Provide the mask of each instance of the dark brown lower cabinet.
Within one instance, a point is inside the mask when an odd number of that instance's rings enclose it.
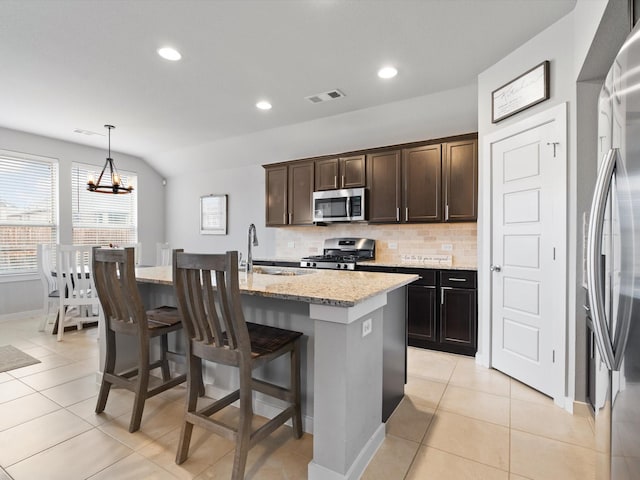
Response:
[[[467,355],[475,355],[477,348],[477,305],[476,272],[456,270],[420,270],[421,279],[408,287],[407,307],[408,317],[408,345]]]
[[[476,318],[476,289],[470,289],[447,287],[441,287],[440,327],[440,343],[441,349],[451,352],[469,355],[475,355],[477,347]]]
[[[476,271],[460,270],[444,270],[401,267],[390,267],[358,265],[359,270],[375,271],[393,273],[417,274],[421,278],[407,286],[407,344],[411,346],[473,356],[477,350],[477,275]]]

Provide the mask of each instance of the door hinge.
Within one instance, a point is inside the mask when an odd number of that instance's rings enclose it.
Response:
[[[552,363],[555,363],[555,350],[552,350]]]

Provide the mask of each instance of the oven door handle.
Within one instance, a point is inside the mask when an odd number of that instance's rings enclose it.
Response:
[[[350,196],[346,197],[346,214],[347,218],[351,219],[351,204],[352,198],[353,197]]]

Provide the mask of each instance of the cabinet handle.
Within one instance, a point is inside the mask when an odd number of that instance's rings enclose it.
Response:
[[[445,304],[444,303],[444,294],[445,290],[449,290],[452,288],[450,287],[441,287],[441,305]]]
[[[334,175],[334,189],[337,189],[337,175]]]
[[[400,220],[400,215],[399,210],[400,210],[398,206],[396,209],[396,221],[399,222]]]
[[[344,188],[345,184],[344,178],[345,178],[343,174],[341,177],[341,187]]]
[[[408,207],[406,207],[405,210],[405,221],[409,222],[408,221]]]
[[[289,222],[287,223],[291,224],[292,222],[292,214],[290,213],[288,214],[289,220]]]
[[[449,281],[462,282],[466,282],[467,280],[463,278],[459,278],[452,277],[448,278]]]
[[[445,206],[445,220],[448,220],[449,218],[449,206],[447,203]]]
[[[283,224],[287,224],[287,213],[284,213],[283,216]]]

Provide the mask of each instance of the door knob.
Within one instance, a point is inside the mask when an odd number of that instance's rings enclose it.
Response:
[[[491,265],[490,268],[491,271],[500,272],[501,270],[501,266],[499,265]]]

